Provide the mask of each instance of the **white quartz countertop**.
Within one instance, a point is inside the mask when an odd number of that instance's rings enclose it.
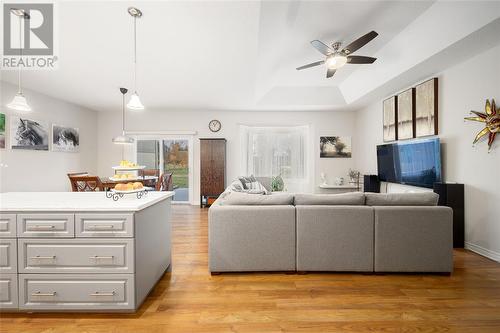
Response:
[[[105,192],[9,192],[7,193],[0,193],[0,210],[5,212],[12,211],[20,212],[25,211],[126,211],[139,211],[156,203],[174,196],[174,192],[148,192],[148,194],[140,199],[137,198],[135,194],[128,194],[116,201],[110,198],[106,198]]]

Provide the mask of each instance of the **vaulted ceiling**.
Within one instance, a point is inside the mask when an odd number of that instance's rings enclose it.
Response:
[[[466,56],[465,47],[484,48],[500,41],[500,2],[462,1],[458,2],[412,1],[135,1],[69,1],[57,3],[59,58],[58,70],[50,71],[26,71],[24,77],[24,87],[100,111],[120,110],[121,97],[117,87],[132,87],[133,25],[126,8],[133,5],[141,9],[145,15],[138,21],[138,90],[145,107],[162,110],[333,110],[350,108],[373,94],[383,95],[390,82],[416,80],[443,64],[448,64]],[[324,66],[301,71],[294,70],[297,66],[323,59],[322,55],[308,43],[315,38],[329,44],[336,40],[347,43],[372,30],[378,31],[379,36],[356,53],[378,57],[374,65],[346,65],[331,79],[326,79]],[[16,72],[2,71],[2,80],[16,83]]]

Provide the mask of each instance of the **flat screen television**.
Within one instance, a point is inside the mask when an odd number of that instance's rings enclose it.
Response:
[[[422,187],[432,188],[434,183],[442,181],[440,142],[438,138],[430,138],[432,139],[412,140],[380,145],[377,146],[377,157],[378,175],[381,181],[397,183]]]

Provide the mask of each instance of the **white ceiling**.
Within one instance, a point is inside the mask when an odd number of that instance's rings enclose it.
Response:
[[[141,9],[145,15],[138,21],[138,91],[146,107],[157,109],[234,110],[331,110],[346,107],[346,99],[340,85],[354,74],[367,70],[367,65],[348,65],[337,72],[333,79],[326,79],[324,66],[298,72],[295,67],[322,59],[322,55],[310,46],[309,41],[319,39],[328,44],[337,40],[348,42],[372,30],[376,30],[380,36],[355,53],[362,55],[375,55],[382,52],[385,46],[434,5],[434,1],[163,1],[94,1],[70,1],[58,3],[59,68],[53,71],[26,71],[24,75],[24,87],[100,111],[120,110],[121,100],[118,86],[132,87],[132,19],[127,12],[127,7],[134,5]],[[15,71],[2,71],[2,80],[16,83]]]

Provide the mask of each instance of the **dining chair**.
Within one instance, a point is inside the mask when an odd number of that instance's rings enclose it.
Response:
[[[141,172],[142,176],[152,176],[157,177],[156,179],[152,179],[146,180],[143,182],[144,186],[149,187],[151,187],[153,191],[156,187],[156,185],[159,181],[160,171],[159,169],[143,169]]]
[[[78,174],[74,175],[72,174],[68,174],[73,192],[77,192],[100,191],[104,191],[104,187],[99,177],[97,176],[90,176],[87,174]]]
[[[173,173],[163,173],[158,180],[155,190],[158,191],[172,191],[173,187]]]

